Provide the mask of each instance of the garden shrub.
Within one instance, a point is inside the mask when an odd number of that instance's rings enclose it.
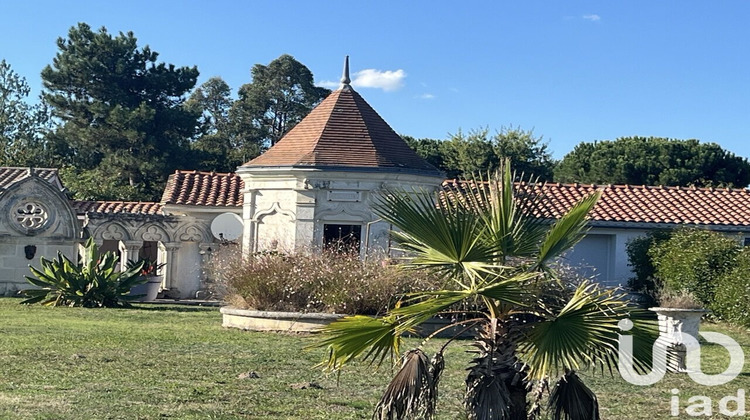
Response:
[[[379,260],[361,261],[356,254],[347,254],[326,251],[322,252],[289,254],[267,253],[254,255],[244,259],[237,257],[222,264],[223,268],[221,276],[226,285],[227,295],[225,300],[235,306],[245,306],[259,310],[317,312],[373,315],[382,314],[405,293],[437,289],[439,284],[437,279],[423,271],[407,271]]]
[[[711,308],[713,302],[718,280],[726,273],[733,269],[737,256],[741,249],[740,244],[738,240],[716,232],[694,229],[683,229],[675,232],[670,239],[656,245],[649,250],[649,254],[656,269],[656,276],[668,291],[679,291],[684,290],[690,292],[706,307]]]
[[[736,258],[736,265],[732,270],[725,273],[718,279],[714,300],[711,308],[717,316],[732,323],[748,327],[750,327],[750,248],[744,248]]]
[[[648,295],[654,295],[661,286],[655,276],[656,269],[649,251],[652,248],[668,240],[673,234],[673,230],[657,230],[649,232],[645,235],[634,238],[627,242],[626,249],[629,264],[632,268],[635,276],[629,279],[628,286],[633,291],[645,293]]]

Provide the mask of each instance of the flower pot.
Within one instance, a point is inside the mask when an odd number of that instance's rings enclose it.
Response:
[[[132,287],[130,291],[130,295],[145,295],[135,300],[137,302],[150,302],[155,300],[159,292],[161,286],[162,280],[161,276],[147,276],[147,282],[136,286]]]
[[[667,369],[671,372],[686,372],[685,360],[686,356],[686,342],[683,335],[689,335],[698,340],[698,335],[701,318],[708,311],[704,309],[695,309],[655,307],[648,309],[657,313],[659,326],[659,336],[656,343],[667,348]]]

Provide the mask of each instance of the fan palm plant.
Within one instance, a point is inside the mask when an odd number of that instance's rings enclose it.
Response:
[[[623,295],[590,282],[584,282],[572,288],[564,284],[554,268],[559,258],[586,234],[586,216],[598,200],[598,192],[584,198],[554,222],[545,215],[544,196],[536,182],[514,184],[515,175],[505,161],[499,171],[488,178],[456,186],[440,194],[421,191],[391,191],[380,195],[375,212],[396,228],[391,234],[406,256],[404,269],[429,269],[444,276],[446,284],[442,290],[412,294],[405,297],[381,319],[359,316],[346,317],[325,327],[315,345],[328,348],[327,359],[321,365],[333,371],[358,358],[379,363],[401,353],[401,336],[429,319],[460,307],[468,315],[461,323],[464,331],[475,330],[474,356],[468,369],[464,402],[468,418],[486,420],[535,418],[540,414],[542,398],[548,393],[553,419],[599,419],[597,398],[575,373],[580,369],[591,368],[611,371],[617,360],[618,322],[625,317],[636,320],[632,335],[648,338],[655,331],[645,312],[629,306]],[[419,347],[405,352],[399,369],[376,408],[374,419],[431,418],[434,413],[445,346],[456,342],[451,339],[430,358],[422,348],[428,337]],[[634,357],[638,367],[646,367],[651,348],[637,347]]]

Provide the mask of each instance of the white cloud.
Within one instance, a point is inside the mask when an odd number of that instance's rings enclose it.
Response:
[[[365,69],[354,73],[351,84],[355,87],[383,89],[385,91],[394,91],[399,89],[404,86],[405,82],[404,81],[407,75],[405,71],[400,69],[394,71],[390,70],[383,71],[374,69]]]
[[[437,97],[433,94],[429,93],[423,93],[425,94],[418,95],[417,98],[422,99],[429,100],[434,99]]]
[[[582,16],[583,19],[588,20],[592,22],[597,22],[601,20],[601,18],[599,15],[595,14],[588,14]]]
[[[353,74],[351,85],[357,88],[371,88],[382,89],[388,92],[397,90],[401,88],[405,85],[405,79],[407,75],[405,71],[401,69],[395,70],[387,70],[383,71],[375,69],[364,69]],[[333,89],[338,89],[341,85],[340,81],[325,80],[317,82],[317,86]]]
[[[326,80],[323,81],[319,81],[316,85],[320,87],[324,87],[330,89],[335,89],[339,87],[341,82]]]

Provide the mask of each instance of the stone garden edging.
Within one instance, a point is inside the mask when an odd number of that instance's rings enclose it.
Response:
[[[313,332],[345,316],[341,314],[286,312],[264,311],[238,309],[227,307],[223,307],[219,310],[222,314],[222,326],[227,327],[255,331],[298,332]]]
[[[254,331],[308,333],[314,332],[336,320],[343,318],[348,315],[340,314],[292,312],[263,311],[239,309],[224,306],[220,309],[223,327]],[[431,318],[418,327],[419,336],[426,336],[449,324],[448,320]],[[438,333],[436,337],[449,338],[465,329],[461,326],[454,326]],[[465,331],[459,337],[466,338],[472,337],[472,332]]]

